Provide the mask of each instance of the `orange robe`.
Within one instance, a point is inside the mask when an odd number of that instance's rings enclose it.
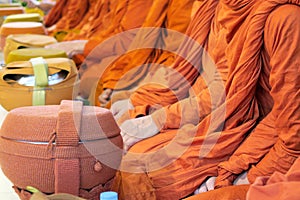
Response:
[[[64,37],[64,41],[76,40],[83,39],[81,40],[87,39],[86,32],[94,19],[94,15],[95,17],[97,14],[97,12],[102,12],[104,13],[108,11],[106,10],[105,10],[103,1],[101,0],[89,0],[88,3],[88,10],[81,21],[77,26],[73,28],[72,32],[70,32]]]
[[[185,199],[186,200],[221,200],[225,199],[252,200],[262,199],[267,200],[275,200],[279,199],[294,200],[298,200],[300,195],[300,159],[299,157],[285,175],[281,173],[276,171],[270,176],[266,176],[258,177],[253,184],[249,185],[240,185],[230,186],[195,195]]]
[[[135,35],[136,34],[129,34],[128,37],[122,40],[124,38],[112,37],[117,34],[138,28],[142,25],[152,4],[153,1],[145,0],[120,0],[116,6],[114,10],[113,17],[111,22],[108,28],[103,29],[99,29],[95,32],[93,34],[86,45],[84,51],[85,62],[80,68],[81,79],[80,90],[80,94],[84,97],[88,97],[93,86],[98,82],[101,73],[101,70],[105,68],[106,64],[106,60],[112,59],[117,56],[119,52],[123,52],[129,46]],[[137,14],[140,17],[136,17]],[[99,45],[96,49],[95,47]]]
[[[51,30],[49,33],[50,34],[60,31],[67,31],[72,29],[76,27],[81,21],[84,17],[86,13],[88,10],[88,0],[80,0],[82,1],[74,0],[69,0],[67,4],[67,6],[66,10],[62,10],[65,12],[59,20],[54,24],[55,28],[53,31],[51,27],[48,29]]]
[[[237,186],[231,186],[214,190],[213,190],[196,195],[183,199],[185,200],[246,200],[246,196],[249,189],[250,185],[239,185]]]
[[[95,104],[99,106],[98,97],[102,92],[104,88],[111,88],[117,90],[121,90],[129,87],[133,87],[146,75],[156,71],[158,65],[170,66],[174,60],[176,52],[183,38],[176,37],[175,31],[182,35],[186,30],[190,21],[191,10],[194,0],[177,1],[169,0],[160,1],[155,0],[142,26],[145,29],[140,29],[137,33],[128,50],[119,59],[109,66],[107,66],[98,84],[95,94]],[[164,30],[153,29],[154,27],[165,28]],[[156,63],[156,65],[147,66],[147,63]],[[151,48],[140,48],[146,44]],[[160,48],[167,49],[164,51]],[[156,49],[152,47],[157,47]]]
[[[286,172],[292,165],[300,153],[299,120],[300,97],[299,92],[300,81],[298,58],[300,54],[300,43],[299,1],[286,1],[282,0],[272,1],[223,0],[219,2],[209,1],[203,1],[188,30],[199,36],[191,35],[204,46],[215,65],[215,70],[204,53],[200,51],[198,58],[202,64],[201,76],[197,79],[193,86],[194,95],[188,98],[159,110],[151,114],[153,119],[162,129],[158,135],[144,140],[134,145],[124,157],[113,188],[119,193],[121,199],[172,199],[177,199],[186,197],[198,188],[208,176],[217,176],[216,188],[231,185],[237,175],[250,168],[248,177],[251,182],[258,176],[271,174],[275,171]],[[188,72],[192,67],[183,62],[184,65],[174,65],[173,68],[179,71],[183,68]],[[193,83],[194,75],[189,82]],[[297,4],[280,6],[282,4]]]
[[[147,63],[153,63],[161,65],[168,66],[174,62],[175,54],[182,40],[182,37],[176,37],[175,31],[179,33],[176,35],[182,35],[186,30],[191,18],[190,16],[194,0],[177,1],[171,0],[160,1],[154,1],[145,21],[142,26],[143,29],[138,31],[136,36],[132,42],[128,52],[107,68],[105,72],[102,76],[102,80],[98,86],[95,97],[96,97],[95,102],[97,104],[99,95],[102,91],[102,83],[104,88],[109,88],[117,90],[121,90],[125,88],[132,87],[143,78],[147,74],[156,71],[157,67],[154,65],[149,66]],[[154,27],[165,28],[164,30],[154,29]],[[142,46],[150,46],[150,48],[142,48]],[[167,50],[163,52],[162,48]],[[138,66],[142,66],[143,67],[135,68]],[[149,29],[150,26],[153,29]]]
[[[260,177],[256,179],[255,183],[250,186],[247,196],[247,200],[254,200],[261,199],[268,200],[281,199],[294,200],[298,200],[300,195],[300,159],[298,158],[293,165],[286,174],[281,174],[283,173],[276,172],[269,177]]]
[[[67,11],[68,6],[70,1],[66,0],[58,0],[55,4],[54,6],[45,17],[44,19],[44,23],[46,27],[49,27],[57,23],[63,16]]]
[[[132,29],[140,27],[144,20],[152,4],[152,1],[148,1],[146,2],[142,0],[118,0],[115,8],[113,8],[113,13],[112,20],[107,28],[100,28],[91,35],[89,40],[84,50],[84,57],[88,57],[92,50],[106,39],[115,35],[122,32]],[[136,17],[137,14],[140,17]]]

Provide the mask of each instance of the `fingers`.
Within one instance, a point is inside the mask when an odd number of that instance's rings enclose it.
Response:
[[[215,180],[216,182],[216,177],[210,177],[206,182],[207,190],[209,190],[207,191],[214,190]]]
[[[102,105],[105,106],[109,101],[112,93],[112,89],[105,89],[102,93],[98,98],[99,101],[101,105],[102,107]]]
[[[236,185],[250,184],[248,179],[247,176],[247,171],[241,174],[235,179],[233,184]]]
[[[206,185],[205,181],[194,193],[195,195],[198,194],[203,193],[208,191]]]
[[[127,99],[123,100],[121,100],[114,103],[113,104],[111,107],[110,111],[111,111],[115,119],[116,120],[117,120],[122,117],[125,113],[128,113],[128,109],[129,110],[133,109],[133,107],[129,100]],[[128,116],[130,115],[128,114],[127,114]]]
[[[194,193],[195,195],[198,194],[203,193],[209,191],[214,190],[215,180],[216,182],[216,177],[211,177],[209,178],[203,183],[201,185],[197,190],[196,189]]]

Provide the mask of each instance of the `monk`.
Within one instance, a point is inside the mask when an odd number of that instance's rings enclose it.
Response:
[[[84,17],[87,12],[89,7],[89,3],[88,0],[76,1],[78,0],[72,0],[66,1],[62,0],[64,4],[62,6],[60,2],[56,3],[59,4],[53,8],[49,13],[45,22],[46,26],[50,25],[49,24],[53,24],[47,29],[50,35],[55,33],[59,31],[68,31],[76,27],[81,21]],[[55,18],[54,16],[55,19],[57,18],[57,14],[62,14],[60,18],[56,21],[56,20],[52,20],[57,22],[53,23],[55,24],[49,23],[48,23],[48,19],[51,21],[49,18],[53,17],[54,14]]]
[[[88,8],[86,12],[81,20],[72,30],[72,32],[68,32],[66,36],[64,37],[64,41],[70,40],[74,40],[76,39],[76,35],[78,35],[83,28],[85,24],[86,25],[87,25],[96,11],[96,6],[97,2],[101,2],[103,1],[93,0],[88,0]]]
[[[300,55],[300,24],[298,20],[300,16],[300,6],[298,1],[272,0],[261,1],[257,0],[224,0],[218,1],[208,0],[202,2],[186,33],[197,39],[207,52],[199,50],[197,57],[202,62],[198,67],[199,74],[195,81],[193,76],[183,76],[191,86],[189,97],[149,113],[145,116],[125,121],[121,126],[121,130],[127,153],[124,157],[115,181],[113,189],[118,192],[121,199],[181,199],[191,194],[210,177],[217,177],[213,187],[218,188],[229,186],[246,174],[246,182],[253,183],[257,177],[272,175],[275,171],[286,174],[300,154],[299,122],[300,100],[299,90],[300,84],[299,63],[297,59]],[[172,66],[176,71],[187,73],[195,68],[187,62],[180,62]],[[170,88],[174,88],[182,80],[177,79],[170,83]],[[158,102],[162,92],[158,86],[155,94]],[[175,63],[183,58],[177,58]]]
[[[91,28],[95,22],[96,20],[103,21],[105,16],[110,12],[110,2],[107,0],[89,0],[89,9],[82,20],[74,29],[75,31],[70,32],[64,37],[64,41],[77,40],[85,40],[89,39],[89,33]]]
[[[95,104],[99,106],[99,103],[104,106],[108,103],[113,90],[121,90],[125,88],[132,87],[143,77],[147,74],[152,73],[152,71],[157,71],[155,65],[148,66],[147,63],[154,63],[157,65],[161,65],[168,66],[173,63],[175,56],[174,52],[176,52],[181,43],[181,39],[175,36],[174,32],[183,33],[186,31],[191,18],[191,11],[194,0],[177,1],[169,0],[160,1],[154,1],[146,19],[142,26],[142,29],[137,34],[130,47],[128,52],[107,68],[105,72],[102,76],[97,89],[95,97]],[[126,79],[121,80],[121,77],[133,69],[139,72],[137,73],[133,72],[135,76],[130,76],[130,79]],[[141,47],[147,43],[151,46],[152,43],[154,48],[141,49]],[[148,29],[149,27],[166,28],[166,30]],[[135,69],[133,68],[143,65],[140,69]],[[169,51],[163,51],[161,47],[168,50]],[[100,95],[100,103],[98,99],[99,94]]]
[[[94,15],[84,19],[88,21],[83,20],[83,23],[78,24],[79,33],[73,33],[71,32],[63,39],[67,41],[49,46],[51,47],[63,49],[67,52],[72,52],[68,55],[75,60],[79,67],[82,63],[93,49],[93,48],[101,43],[105,40],[114,35],[121,32],[139,27],[142,23],[148,11],[152,4],[152,0],[146,2],[143,0],[128,0],[124,1],[118,0],[99,0],[89,15]],[[76,44],[74,49],[74,44],[73,40],[80,40],[85,41],[84,45],[78,45],[83,48],[77,49]],[[97,63],[102,55],[93,55],[97,61],[93,61],[90,65]],[[135,13],[140,13],[139,18],[132,17],[137,14]],[[93,60],[92,55],[88,59]],[[93,10],[97,8],[97,12]],[[75,48],[76,52],[74,53]],[[69,43],[68,41],[72,41]],[[83,52],[85,53],[83,56]]]
[[[117,49],[113,49],[115,45],[109,44],[110,47],[100,45],[98,49],[94,49],[96,45],[100,44],[103,40],[102,35],[115,35],[120,32],[140,27],[163,27],[169,24],[174,30],[184,32],[190,20],[190,13],[194,0],[179,1],[164,0],[166,1],[158,1],[154,0],[150,9],[146,17],[140,14],[136,21],[128,20],[133,18],[134,12],[132,12],[132,17],[127,16],[122,18],[122,26],[113,28],[106,31],[89,40],[84,50],[84,55],[86,55],[87,63],[91,63],[90,60],[96,60],[100,58],[107,57],[106,55],[115,55],[119,52],[125,53],[128,46],[137,46],[139,42],[144,41],[144,37],[143,30],[126,34],[126,38],[132,38],[127,41],[127,45],[123,42],[120,42],[124,44],[117,45]],[[93,95],[92,85],[96,84],[99,79],[103,77],[109,78],[115,75],[116,77],[122,75],[122,73],[118,74],[115,73],[126,64],[126,68],[124,71],[131,67],[127,66],[129,60],[129,65],[132,61],[143,64],[155,54],[157,54],[156,58],[159,58],[159,51],[153,53],[153,49],[147,50],[146,50],[134,52],[135,53],[129,52],[129,56],[125,55],[112,64],[114,69],[114,66],[117,70],[111,69],[104,64],[99,64],[95,67],[97,65],[89,64],[86,65],[86,73],[82,69],[80,73],[82,74],[80,96],[87,99],[91,94]],[[166,52],[160,58],[161,62],[167,63],[168,59],[173,59],[174,55]],[[180,41],[176,40],[172,41],[172,37],[170,37],[164,41],[169,45],[175,47],[179,46]],[[150,41],[159,41],[158,35],[150,35]],[[102,92],[102,88],[100,86],[95,94]],[[124,52],[120,50],[120,47],[125,46]],[[106,73],[101,76],[102,72],[106,68]],[[112,53],[108,50],[113,46]],[[97,63],[97,61],[92,61],[92,63]],[[96,83],[92,83],[95,78]],[[128,11],[131,9],[128,5]],[[135,66],[135,64],[133,64],[129,66]],[[141,19],[145,19],[142,22]]]
[[[55,4],[51,9],[47,15],[45,16],[44,20],[44,24],[47,28],[48,27],[55,25],[55,23],[57,23],[67,11],[68,6],[70,1],[64,0],[57,0]]]

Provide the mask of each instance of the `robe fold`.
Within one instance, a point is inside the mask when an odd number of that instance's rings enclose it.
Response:
[[[297,20],[300,16],[300,7],[296,5],[280,5],[287,3],[286,1],[268,2],[268,1],[259,5],[256,12],[258,13],[264,11],[265,15],[261,16],[255,16],[256,27],[262,28],[259,30],[264,32],[264,44],[265,48],[262,51],[261,75],[258,80],[260,84],[256,89],[256,98],[262,114],[268,114],[259,123],[247,139],[236,151],[228,161],[224,162],[219,165],[219,176],[217,182],[217,187],[225,185],[232,184],[228,180],[244,171],[249,170],[248,174],[248,178],[252,184],[256,177],[270,175],[275,171],[286,173],[294,162],[300,156],[300,129],[299,125],[300,99],[299,92],[300,85],[299,64],[298,57],[300,50],[299,44],[300,42],[300,25]],[[257,32],[256,37],[262,37]],[[269,106],[270,112],[266,110]],[[268,90],[269,94],[265,94]],[[256,44],[262,44],[257,42]]]
[[[151,74],[156,71],[158,65],[162,65],[167,67],[172,64],[176,55],[176,52],[183,39],[175,35],[181,36],[186,30],[190,21],[191,10],[194,2],[194,0],[177,1],[169,0],[165,0],[163,1],[154,1],[152,6],[142,26],[142,29],[137,34],[129,48],[128,52],[107,68],[102,77],[101,87],[98,87],[96,98],[102,92],[102,88],[109,88],[119,90],[130,87],[134,87],[149,74]],[[152,48],[141,48],[144,46],[148,46]],[[95,99],[96,104],[99,99]],[[154,29],[156,28],[165,28],[163,29]],[[155,63],[150,66],[149,63]],[[178,34],[173,33],[178,32]]]
[[[130,75],[121,79],[126,73],[136,67],[150,62],[168,66],[173,62],[175,56],[171,51],[176,52],[176,51],[180,44],[180,38],[176,38],[168,37],[168,30],[164,33],[163,31],[155,29],[154,30],[146,29],[139,32],[129,48],[131,50],[137,49],[142,46],[141,43],[155,44],[156,49],[140,49],[117,61],[109,68],[107,73],[103,75],[103,88],[122,89],[133,85],[136,81],[141,79],[147,73],[149,73],[147,69],[137,69],[138,73],[132,72],[134,76]],[[149,27],[153,27],[164,28],[182,33],[186,32],[190,19],[191,11],[194,1],[179,1],[166,0],[162,1],[154,1],[145,21],[142,26],[142,28]],[[160,48],[168,49],[170,51],[162,51]]]
[[[148,12],[152,5],[153,1],[151,0],[120,0],[117,4],[113,4],[117,7],[112,8],[113,13],[111,21],[108,27],[99,29],[95,32],[93,34],[85,46],[83,55],[85,59],[85,61],[81,67],[79,72],[81,75],[80,91],[80,95],[84,98],[88,97],[100,78],[102,72],[106,66],[106,62],[107,63],[119,54],[119,52],[124,52],[127,47],[129,46],[135,35],[136,34],[129,34],[127,39],[126,37],[123,41],[123,37],[118,38],[116,35],[139,27],[142,25]],[[139,17],[134,17],[138,14]]]
[[[261,1],[239,0],[231,1],[227,0],[215,1],[206,0],[202,2],[188,29],[195,34],[194,38],[207,50],[208,56],[200,50],[198,55],[201,65],[196,66],[198,78],[192,75],[188,83],[194,83],[190,91],[190,97],[156,111],[152,115],[155,122],[163,128],[159,134],[135,144],[124,157],[114,185],[113,189],[119,193],[121,199],[142,199],[141,195],[152,196],[157,199],[179,199],[187,196],[194,192],[208,176],[218,176],[216,183],[217,188],[231,185],[235,178],[244,171],[249,170],[248,177],[251,182],[257,177],[263,175],[269,175],[277,171],[286,173],[300,154],[299,131],[300,88],[299,61],[300,51],[299,40],[300,25],[298,21],[300,13],[299,1],[271,0]],[[185,66],[187,72],[196,68],[187,64],[172,65],[173,70]],[[175,87],[179,80],[174,80],[170,87]],[[215,65],[210,64],[209,56]],[[133,187],[130,183],[139,183]]]
[[[279,172],[276,172],[269,177],[261,177],[257,178],[255,182],[250,186],[247,196],[247,200],[254,200],[259,199],[270,200],[279,199],[298,200],[300,195],[300,188],[299,190],[300,182],[300,159],[298,158],[293,165],[285,175]]]
[[[258,177],[253,184],[249,185],[240,185],[230,186],[195,195],[185,199],[186,200],[221,200],[225,199],[254,200],[260,199],[269,200],[279,199],[294,200],[298,200],[300,195],[300,189],[299,191],[300,181],[300,159],[299,157],[285,175],[281,173],[276,171],[270,176],[266,176]]]
[[[106,13],[107,11],[104,6],[103,4],[104,4],[102,0],[89,0],[88,3],[88,10],[84,16],[79,24],[73,28],[72,32],[70,32],[64,37],[64,41],[77,40],[84,40],[88,39],[87,37],[87,33],[86,33],[91,25],[94,19],[94,16],[97,16],[98,13]]]
[[[100,29],[94,33],[89,40],[84,50],[84,57],[88,57],[92,50],[106,39],[115,35],[122,32],[132,29],[140,27],[144,21],[147,14],[152,4],[152,1],[147,1],[147,2],[140,0],[132,1],[134,0],[122,0],[124,1],[119,0],[114,11],[113,17],[111,22],[107,28]],[[139,17],[135,17],[138,13]]]
[[[110,66],[106,67],[106,72],[100,77],[106,80],[103,81],[103,85],[106,89],[108,85],[112,84],[114,85],[119,78],[128,70],[136,66],[136,64],[145,64],[148,60],[153,59],[158,60],[162,64],[169,64],[173,62],[174,54],[167,52],[155,51],[152,49],[144,49],[140,50],[139,47],[141,42],[155,43],[162,39],[166,44],[175,50],[179,45],[180,41],[165,35],[161,39],[155,29],[153,34],[144,34],[149,30],[139,29],[136,34],[128,34],[132,39],[128,46],[124,47],[133,50],[122,56]],[[147,14],[143,8],[143,12],[147,15],[138,17],[137,22],[126,19],[135,19],[131,11],[132,15],[126,15],[123,19],[118,29],[114,28],[114,33],[140,27],[144,28],[155,27],[164,27],[170,25],[168,28],[184,33],[189,23],[191,10],[194,0],[178,1],[169,1],[171,0],[159,1],[154,0],[149,8]],[[98,44],[102,39],[100,35],[95,40],[91,39],[85,49],[85,55],[89,61],[93,56],[86,54],[92,51],[88,48],[94,49],[93,45]],[[98,87],[95,93],[95,104],[98,105],[98,96],[102,91],[102,87]],[[140,8],[141,11],[143,6],[138,6],[138,0],[135,6],[131,5],[132,8]],[[147,69],[145,69],[143,74],[139,73],[140,78],[146,73]],[[113,53],[119,51],[113,49]],[[102,85],[102,79],[99,85]],[[99,56],[103,57],[104,53]],[[100,59],[98,55],[96,59]],[[135,48],[139,50],[135,51],[134,52]],[[127,9],[130,9],[129,5]],[[142,22],[141,19],[145,19]]]
[[[68,6],[70,1],[64,0],[58,0],[55,4],[54,6],[44,18],[44,23],[46,27],[49,27],[53,25],[59,21],[67,11]]]
[[[71,30],[72,29],[76,27],[81,21],[84,17],[88,10],[89,1],[87,0],[80,0],[82,1],[74,0],[69,0],[67,4],[67,5],[66,9],[62,10],[65,12],[61,17],[53,26],[55,26],[55,28],[50,27],[48,30],[49,30],[49,34],[52,34],[56,32],[64,30],[65,31]],[[52,16],[50,16],[46,18],[50,18]],[[50,10],[50,12],[49,15],[51,12]]]

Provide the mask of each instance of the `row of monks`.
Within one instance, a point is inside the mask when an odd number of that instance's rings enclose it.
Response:
[[[72,41],[85,40],[84,48],[70,55],[78,65],[80,77],[79,97],[89,99],[91,104],[110,108],[120,127],[126,152],[114,181],[113,190],[118,192],[120,199],[180,199],[188,197],[192,199],[257,199],[298,199],[300,191],[299,162],[300,144],[300,2],[295,0],[125,0],[57,0],[56,4],[47,15],[44,22],[50,34],[57,36],[62,33],[66,33],[62,39],[64,45],[73,47]],[[195,191],[200,194],[193,196]]]

